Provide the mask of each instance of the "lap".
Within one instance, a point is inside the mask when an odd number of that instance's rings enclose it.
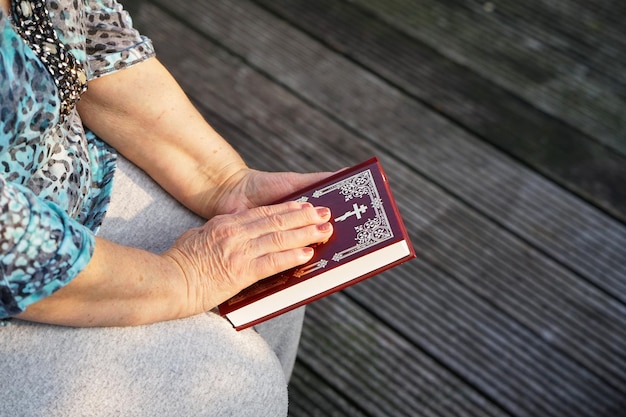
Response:
[[[15,320],[12,325],[1,329],[0,356],[3,371],[2,410],[6,415],[45,416],[182,416],[273,416],[286,415],[287,394],[285,378],[277,358],[262,338],[253,331],[234,332],[224,320],[212,314],[203,314],[192,318],[129,328],[98,328],[82,329],[36,324]]]

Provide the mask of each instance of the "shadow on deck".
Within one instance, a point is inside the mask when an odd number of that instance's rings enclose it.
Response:
[[[626,26],[626,5],[609,0],[586,2],[576,0],[515,2],[372,0],[323,0],[187,1],[144,0],[135,20],[154,41],[158,55],[212,124],[242,153],[252,167],[268,170],[333,170],[378,155],[385,167],[418,254],[418,259],[309,306],[297,365],[291,385],[291,416],[594,416],[626,416]]]

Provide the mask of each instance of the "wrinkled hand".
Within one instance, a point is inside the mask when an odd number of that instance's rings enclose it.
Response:
[[[277,200],[298,190],[325,178],[332,174],[327,172],[323,173],[313,173],[303,174],[291,172],[266,172],[249,169],[243,169],[231,177],[211,201],[206,201],[205,209],[203,215],[208,218],[215,214],[233,213],[239,211],[273,203]]]
[[[311,204],[290,202],[271,206],[264,206],[252,209],[245,209],[233,214],[221,215],[212,218],[202,227],[186,231],[163,256],[176,264],[180,269],[187,283],[188,303],[193,310],[192,314],[207,311],[259,280],[274,274],[305,263],[313,257],[313,250],[308,246],[328,239],[332,233],[332,226],[329,222],[330,218],[330,210],[326,208],[315,208]]]

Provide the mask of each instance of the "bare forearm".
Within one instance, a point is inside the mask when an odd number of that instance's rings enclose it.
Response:
[[[197,199],[198,194],[209,195],[229,178],[246,167],[239,155],[224,139],[211,128],[194,107],[168,71],[155,59],[151,59],[120,72],[91,81],[88,90],[79,103],[79,111],[86,126],[145,171],[178,200],[199,214],[206,215],[203,204],[207,199]]]
[[[30,306],[19,317],[26,320],[71,326],[121,326],[142,324],[172,319],[193,314],[187,301],[187,286],[178,268],[173,264],[160,256],[137,249],[121,246],[98,238],[95,252],[87,268],[65,287],[41,301]]]

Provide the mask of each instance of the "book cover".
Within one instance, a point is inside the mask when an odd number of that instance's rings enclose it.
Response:
[[[332,215],[333,234],[327,242],[315,246],[315,254],[308,263],[262,280],[245,289],[219,306],[219,312],[229,320],[238,331],[249,327],[338,291],[415,257],[415,253],[392,194],[385,173],[376,157],[350,168],[342,171],[322,181],[288,196],[276,202],[289,201],[311,202],[314,206],[330,207]]]

